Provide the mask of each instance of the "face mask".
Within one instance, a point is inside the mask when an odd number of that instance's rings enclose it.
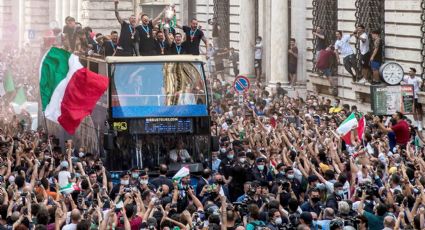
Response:
[[[122,180],[120,181],[121,185],[128,185],[129,184],[129,180]]]
[[[138,173],[132,173],[132,178],[138,178],[139,177]]]
[[[224,185],[226,183],[222,180],[217,180],[216,183],[220,185]]]
[[[148,183],[148,180],[142,180],[144,179],[140,180],[140,184],[145,185],[149,184]]]
[[[313,106],[317,106],[318,104],[317,103],[313,103]]]
[[[282,224],[282,219],[283,218],[279,217],[275,219],[275,223],[278,225]]]
[[[293,174],[289,174],[287,175],[288,179],[293,179],[294,177],[294,175]]]
[[[285,171],[283,170],[281,171],[280,172],[281,175],[285,175]]]
[[[232,154],[228,154],[230,155],[227,155],[228,160],[229,159],[233,159],[234,155]]]
[[[225,153],[226,152],[226,148],[221,148],[220,151],[221,153]]]
[[[244,163],[246,160],[246,158],[241,158],[238,160],[242,163]]]
[[[338,190],[336,194],[342,197],[343,197],[344,193],[344,191],[342,190]]]
[[[318,197],[312,197],[311,200],[313,203],[316,203],[320,201],[320,198]]]
[[[273,117],[276,121],[278,117],[279,116],[275,115]]]
[[[260,43],[262,41],[260,40],[256,40],[256,43]]]
[[[263,169],[264,171],[264,165],[257,165],[258,170],[262,171]]]
[[[85,153],[83,152],[79,152],[79,157],[81,158],[85,156]]]

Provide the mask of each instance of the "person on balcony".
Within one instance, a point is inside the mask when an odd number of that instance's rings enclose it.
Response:
[[[359,83],[363,83],[363,84],[369,81],[370,81],[370,74],[371,70],[370,66],[370,62],[369,62],[371,54],[370,53],[370,42],[368,34],[365,32],[365,28],[364,25],[359,25],[355,31],[354,33],[356,37],[359,41],[360,55],[361,68],[362,79],[359,80]]]
[[[422,131],[422,119],[423,115],[422,110],[422,106],[418,101],[418,93],[423,83],[423,82],[421,78],[422,77],[416,76],[416,69],[411,67],[408,76],[405,76],[402,82],[401,81],[402,86],[404,84],[413,85],[414,89],[414,100],[413,109],[414,119],[414,123],[413,125],[418,128],[419,131]]]
[[[357,67],[356,69],[357,63],[356,58],[353,50],[349,42],[350,39],[353,34],[348,34],[342,35],[342,31],[338,30],[335,34],[336,35],[335,50],[337,57],[338,65],[340,62],[340,55],[343,59],[343,61],[344,67],[348,73],[352,76],[353,80],[354,81],[355,81],[357,73]],[[353,68],[356,73],[356,75],[353,71]]]
[[[370,34],[372,34],[373,44],[373,50],[371,56],[370,61],[372,72],[373,79],[372,80],[372,84],[379,84],[380,82],[380,78],[379,69],[382,63],[383,55],[383,49],[382,51],[383,44],[382,40],[380,37],[380,32],[379,30],[375,30]]]

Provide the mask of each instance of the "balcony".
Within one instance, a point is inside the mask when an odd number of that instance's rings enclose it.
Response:
[[[341,99],[342,103],[346,103],[352,105],[356,105],[360,110],[365,111],[371,111],[371,104],[370,85],[361,84],[352,82],[352,78],[346,75],[339,75],[336,77],[332,77],[333,81],[337,81],[338,96],[336,97],[332,94],[332,88],[329,79],[320,76],[314,73],[309,73],[307,81],[307,90],[314,94],[317,94],[326,98],[335,98]],[[424,94],[424,102],[425,100],[425,92]]]

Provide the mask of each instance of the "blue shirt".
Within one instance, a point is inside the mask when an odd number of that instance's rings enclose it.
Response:
[[[221,161],[220,159],[216,159],[218,160],[213,160],[212,163],[212,170],[213,172],[217,172],[219,168]]]

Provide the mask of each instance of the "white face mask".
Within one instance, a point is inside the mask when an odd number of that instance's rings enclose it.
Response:
[[[283,218],[279,217],[275,219],[275,223],[278,225],[282,224],[282,219]]]
[[[246,158],[241,158],[238,160],[242,163],[244,163],[246,160]]]
[[[129,180],[122,180],[120,181],[121,185],[128,185],[129,184]]]
[[[140,182],[140,184],[145,185],[149,184],[148,183],[148,180],[145,180],[141,179]]]
[[[79,157],[81,158],[85,156],[85,153],[83,152],[79,152]]]

